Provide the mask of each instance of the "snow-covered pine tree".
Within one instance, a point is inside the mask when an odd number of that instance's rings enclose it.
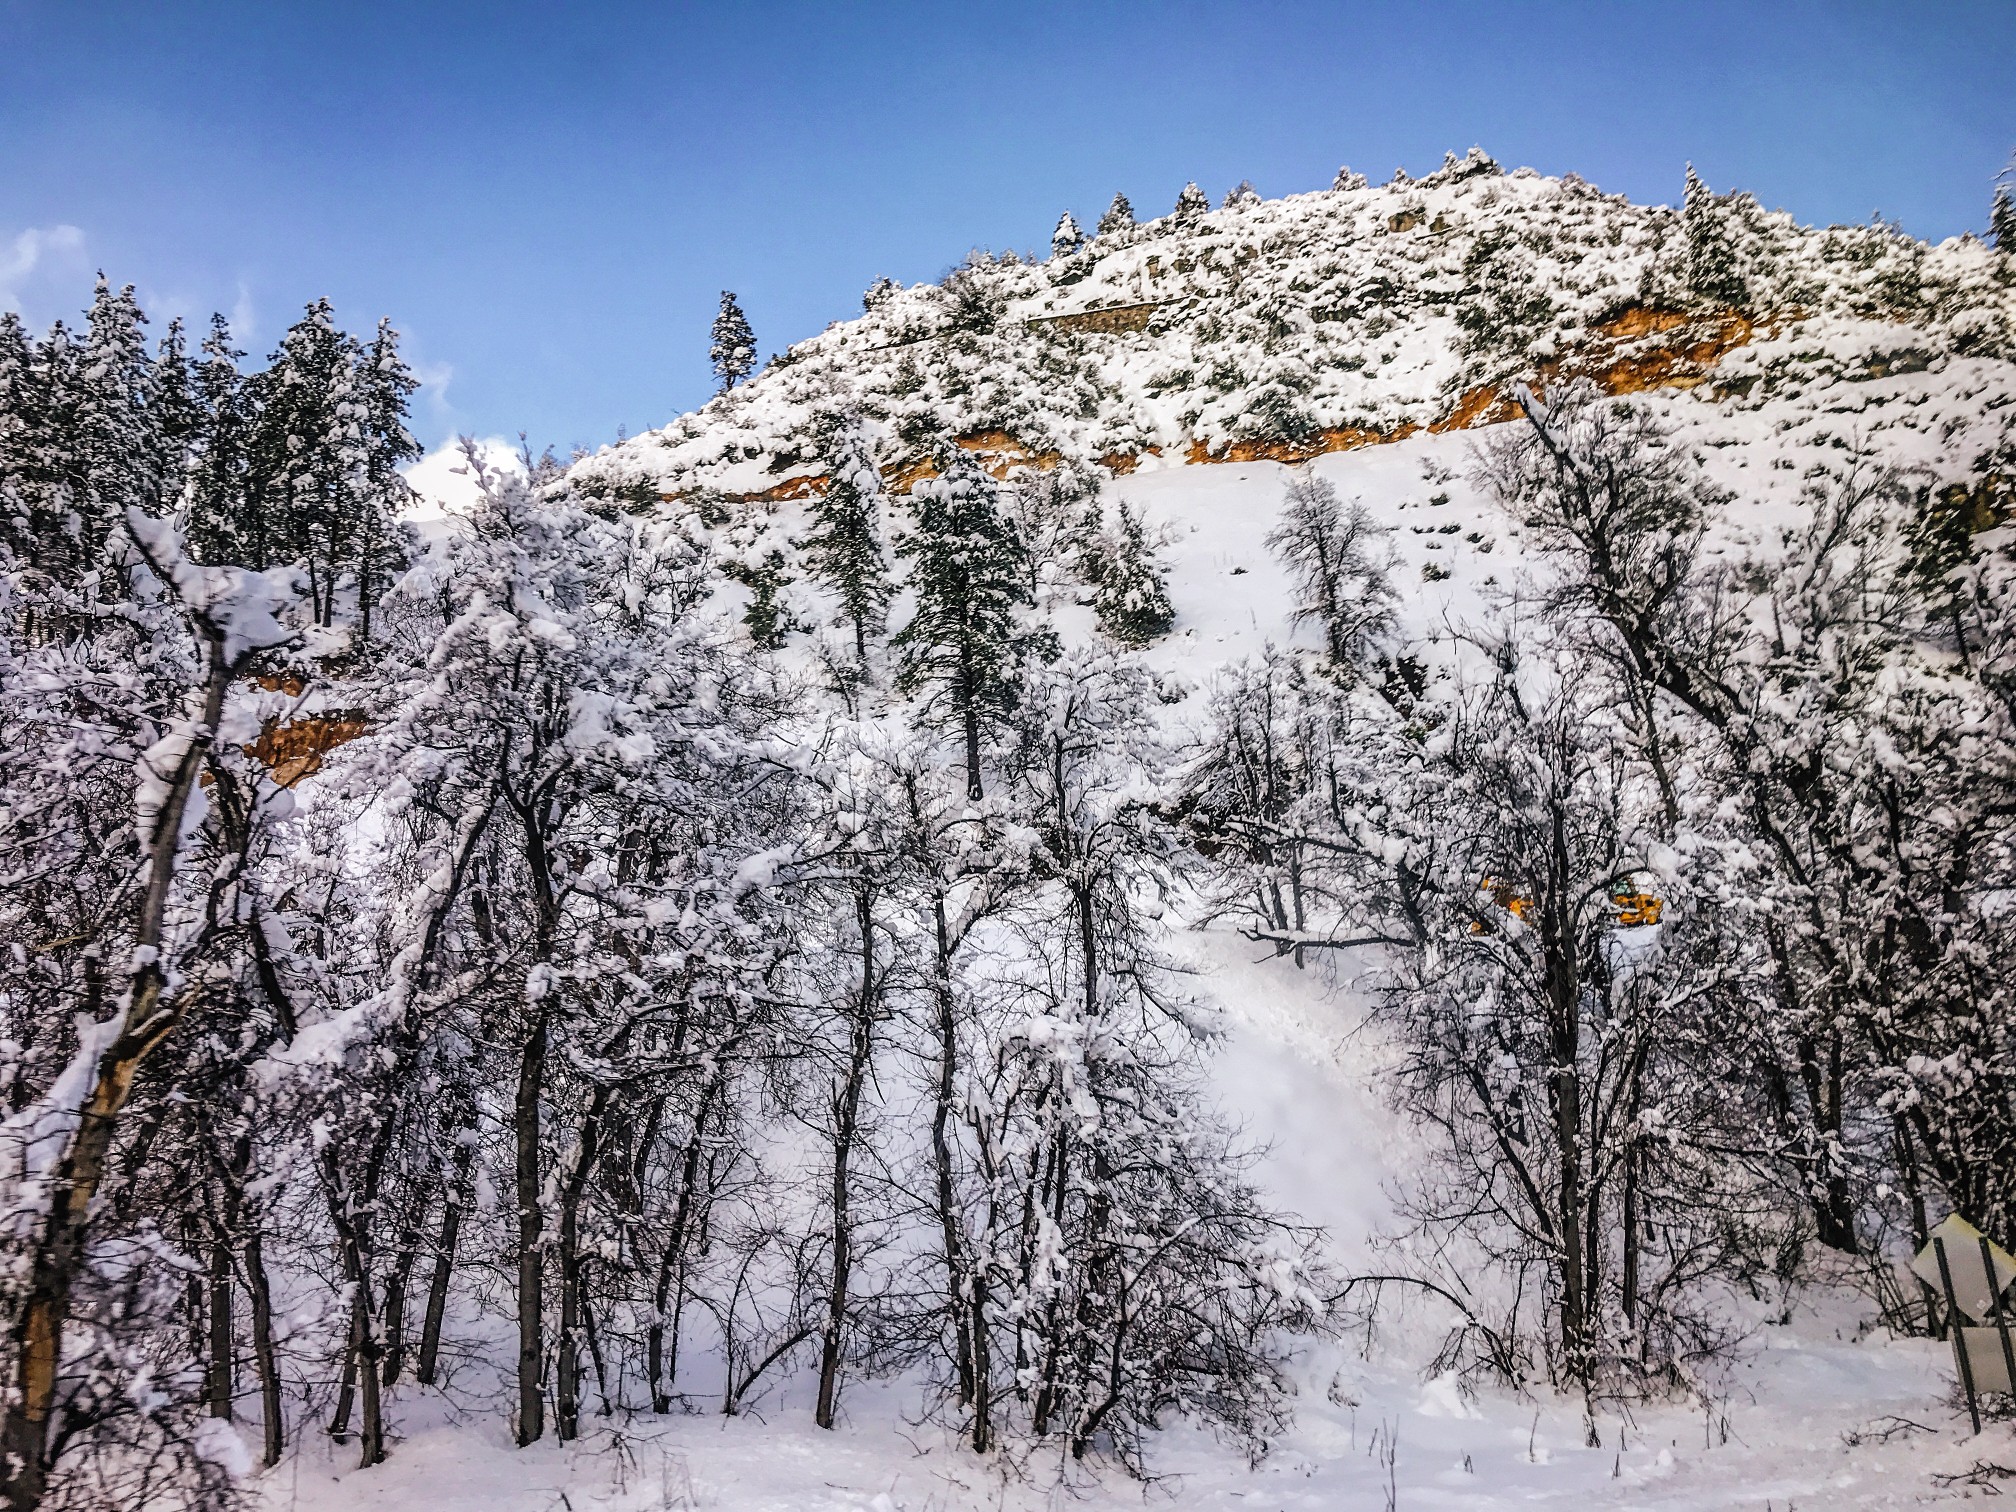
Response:
[[[17,390],[7,465],[16,524],[10,542],[19,557],[59,581],[74,585],[95,562],[87,547],[84,513],[79,503],[87,491],[79,422],[83,393],[80,350],[63,321],[58,320],[42,340],[33,344],[30,364]],[[43,606],[44,621],[63,612],[52,604]]]
[[[1464,259],[1465,294],[1454,310],[1463,350],[1478,361],[1465,372],[1498,383],[1529,367],[1533,346],[1548,330],[1554,314],[1554,303],[1528,270],[1528,250],[1520,243],[1493,231],[1477,236]]]
[[[725,392],[745,380],[755,369],[757,358],[755,337],[734,293],[723,290],[721,297],[720,309],[712,325],[709,356],[711,369],[719,383],[721,392]]]
[[[815,528],[802,544],[807,570],[838,598],[841,621],[851,627],[857,664],[865,664],[869,637],[881,633],[892,590],[880,535],[884,488],[867,433],[856,416],[825,416],[819,427],[818,449],[827,474],[827,486],[809,505]]]
[[[398,353],[398,332],[382,317],[371,342],[356,352],[356,401],[360,414],[363,447],[359,483],[357,537],[353,555],[361,642],[370,642],[373,605],[404,558],[395,536],[395,522],[413,497],[400,469],[420,456],[422,449],[406,427],[411,397],[419,385]]]
[[[1173,219],[1180,224],[1192,223],[1209,213],[1210,207],[1208,199],[1194,181],[1186,184],[1177,198],[1172,213]]]
[[[0,541],[18,557],[26,555],[36,545],[32,531],[28,467],[31,442],[31,407],[35,377],[33,345],[16,311],[0,311]]]
[[[169,466],[155,404],[154,374],[141,329],[145,322],[130,284],[115,292],[101,273],[97,281],[80,368],[74,442],[82,487],[72,500],[82,522],[79,544],[87,560],[95,560],[112,533],[121,529],[126,510],[134,507],[150,515],[163,515],[173,503],[171,492],[180,481],[180,468]]]
[[[1103,527],[1085,555],[1096,567],[1093,603],[1101,628],[1124,646],[1141,646],[1166,634],[1174,623],[1175,611],[1168,594],[1166,576],[1139,512],[1122,500],[1116,503],[1111,522]]]
[[[1740,308],[1747,300],[1747,291],[1724,219],[1723,206],[1700,178],[1690,163],[1687,168],[1683,207],[1683,224],[1686,246],[1686,277],[1688,288],[1696,298],[1715,304]]]
[[[963,750],[969,799],[977,802],[983,795],[983,735],[1016,705],[1018,669],[1031,640],[1019,623],[1017,611],[1032,602],[1025,580],[1025,546],[1000,508],[997,484],[967,452],[948,444],[938,455],[939,476],[919,482],[910,495],[916,524],[897,549],[912,564],[909,581],[917,596],[916,612],[891,641],[899,656],[896,687],[907,696],[923,696],[926,708],[957,730]]]
[[[247,499],[248,448],[253,444],[252,400],[237,362],[246,354],[233,345],[226,317],[215,314],[193,375],[193,386],[204,417],[202,445],[193,465],[188,510],[190,548],[205,562],[271,563],[276,557],[268,536],[269,515]]]
[[[201,446],[205,420],[188,353],[182,320],[172,318],[156,350],[153,363],[152,402],[163,452],[164,490],[170,508],[182,504],[193,453]]]
[[[1263,199],[1250,181],[1242,179],[1239,184],[1227,191],[1220,208],[1234,208],[1261,203]]]
[[[1137,224],[1134,210],[1124,192],[1117,192],[1097,224],[1094,235],[1098,237],[1105,237],[1123,234],[1133,229]]]
[[[328,300],[316,299],[284,335],[268,364],[251,385],[257,416],[248,442],[246,490],[238,505],[245,515],[233,534],[242,542],[264,542],[273,555],[252,565],[298,564],[308,571],[318,624],[333,624],[340,578],[350,564],[356,538],[362,440],[355,403],[355,344],[337,328]]]
[[[2016,255],[2016,197],[2007,185],[1997,185],[1991,205],[1989,229],[1997,249],[2007,254]]]
[[[1077,251],[1083,244],[1085,237],[1070,211],[1062,212],[1051,239],[1052,257],[1065,257]]]
[[[1367,188],[1369,183],[1367,176],[1344,165],[1339,168],[1331,186],[1332,192],[1348,192]]]

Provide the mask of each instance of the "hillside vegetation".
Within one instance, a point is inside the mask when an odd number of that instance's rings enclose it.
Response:
[[[713,348],[725,389],[698,412],[584,458],[496,467],[468,446],[469,507],[415,512],[396,337],[348,338],[317,303],[253,373],[219,321],[196,359],[104,284],[81,334],[0,323],[0,1438],[9,1511],[280,1505],[909,1506],[1139,1501],[1132,1480],[1174,1470],[1204,1505],[1266,1493],[1309,1508],[1560,1495],[1709,1508],[1754,1492],[1872,1507],[1965,1467],[1933,1367],[1948,1308],[1897,1264],[1950,1211],[2016,1244],[2016,1046],[2003,990],[2016,965],[2016,250],[1966,237],[1932,248],[1882,224],[1815,230],[1689,179],[1680,209],[1646,207],[1470,154],[1431,175],[1266,201],[1244,189],[1143,224],[1119,201],[1087,239],[1067,215],[1046,259],[973,255],[937,284],[869,289],[865,310],[767,363],[726,294]]]

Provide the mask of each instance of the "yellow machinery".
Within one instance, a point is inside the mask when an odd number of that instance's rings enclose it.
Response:
[[[1487,876],[1480,883],[1480,892],[1487,894],[1491,902],[1522,921],[1526,920],[1535,905],[1532,899],[1518,893],[1512,885]],[[1471,925],[1471,933],[1476,934],[1491,932],[1485,920],[1474,920]]]
[[[1612,902],[1618,911],[1616,921],[1620,927],[1638,927],[1658,924],[1663,912],[1663,900],[1654,894],[1637,891],[1612,893]],[[1535,906],[1534,900],[1517,892],[1512,884],[1487,876],[1481,880],[1479,891],[1489,897],[1491,903],[1523,921],[1527,920]],[[1471,922],[1471,933],[1478,934],[1490,932],[1488,923],[1482,919]]]
[[[1656,896],[1641,892],[1613,893],[1612,901],[1619,909],[1617,922],[1620,926],[1633,927],[1658,924],[1663,910],[1663,900]]]

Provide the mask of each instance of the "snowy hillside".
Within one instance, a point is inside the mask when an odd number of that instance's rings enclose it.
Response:
[[[2016,1246],[2016,911],[2016,235],[1925,246],[1884,225],[1811,229],[1689,178],[1680,208],[1647,207],[1471,154],[1426,177],[1267,200],[1243,190],[1140,224],[1118,199],[1088,239],[1067,215],[1046,258],[973,256],[937,284],[870,289],[862,315],[787,348],[763,369],[731,295],[714,330],[724,392],[694,414],[565,466],[469,445],[461,475],[415,459],[395,331],[354,339],[313,304],[260,372],[241,372],[222,319],[193,361],[177,328],[150,353],[133,293],[101,284],[83,336],[0,326],[0,1124],[0,1440],[23,1512],[332,1512],[1210,1507],[1875,1507],[1994,1494],[2016,1452],[2007,1414],[1974,1437],[1951,1386],[1950,1298],[1901,1266],[1949,1214]]]
[[[700,526],[736,580],[720,596],[735,609],[767,567],[785,663],[813,669],[832,605],[810,582],[801,549],[829,480],[820,436],[834,414],[859,417],[891,494],[888,530],[903,535],[902,493],[936,472],[930,449],[948,437],[1009,485],[1097,463],[1106,502],[1143,522],[1167,584],[1175,621],[1138,653],[1156,675],[1158,726],[1176,743],[1202,737],[1219,673],[1276,646],[1322,646],[1271,537],[1294,465],[1306,463],[1382,532],[1398,593],[1395,636],[1436,676],[1456,676],[1486,629],[1555,570],[1484,477],[1479,443],[1515,416],[1519,385],[1546,393],[1577,377],[1634,401],[1727,495],[1706,529],[1709,559],[1770,559],[1815,518],[1811,486],[1856,465],[1901,467],[1928,493],[1954,487],[1998,509],[2016,396],[2016,282],[2010,260],[1969,239],[1929,248],[1880,225],[1810,231],[1737,195],[1697,207],[1729,253],[1727,290],[1705,299],[1684,215],[1472,157],[1424,179],[1258,201],[1108,230],[1042,261],[974,257],[939,285],[870,290],[867,313],[800,343],[698,412],[578,463],[570,480],[586,494]],[[2005,1429],[1971,1446],[1955,1434],[1944,1346],[1892,1335],[1857,1289],[1824,1267],[1816,1279],[1722,1302],[1740,1345],[1693,1376],[1687,1394],[1595,1411],[1435,1374],[1455,1313],[1398,1285],[1363,1331],[1297,1349],[1293,1427],[1251,1473],[1206,1438],[1172,1430],[1153,1465],[1182,1506],[1510,1506],[1572,1498],[1594,1506],[1872,1506],[1969,1492],[1966,1472],[2004,1454]],[[1266,1149],[1261,1182],[1272,1202],[1324,1228],[1326,1259],[1344,1275],[1413,1274],[1401,1204],[1433,1156],[1430,1137],[1395,1111],[1388,1091],[1399,1053],[1367,1018],[1358,962],[1330,959],[1302,971],[1225,927],[1170,936],[1226,1030],[1208,1063],[1213,1098]],[[471,1509],[593,1497],[617,1508],[1048,1506],[1046,1472],[998,1482],[931,1425],[890,1435],[913,1401],[900,1381],[858,1391],[837,1443],[799,1425],[809,1385],[793,1377],[762,1408],[776,1423],[625,1427],[620,1473],[592,1437],[566,1457],[524,1460],[415,1410],[411,1442],[385,1477],[295,1467],[284,1495],[314,1509],[375,1491],[392,1507],[465,1477]],[[1039,565],[1038,607],[1071,643],[1092,635],[1084,594],[1061,557]],[[1078,1485],[1090,1505],[1134,1505],[1139,1490],[1113,1478]],[[1452,1264],[1487,1299],[1505,1284],[1458,1244]]]
[[[2016,280],[2006,259],[1969,237],[1930,247],[1883,225],[1808,229],[1744,196],[1698,197],[1692,212],[1635,205],[1578,180],[1505,172],[1475,151],[1430,176],[1373,187],[1346,173],[1334,189],[1118,226],[1038,262],[976,254],[940,284],[871,289],[866,314],[787,347],[759,376],[662,429],[601,452],[576,470],[583,483],[629,499],[699,490],[786,499],[818,486],[811,425],[819,411],[850,410],[884,426],[884,463],[898,478],[919,468],[926,437],[948,431],[1002,469],[1028,459],[1104,460],[1116,472],[1182,461],[1300,458],[1507,418],[1512,385],[1583,374],[1612,391],[1687,389],[1726,419],[1699,426],[1729,442],[1776,428],[1798,410],[1836,415],[1835,431],[1915,428],[1962,458],[1971,437],[1944,433],[1954,417],[1971,426],[2009,402],[2009,359],[2016,354]],[[1928,382],[1872,391],[1866,385],[1921,370]]]

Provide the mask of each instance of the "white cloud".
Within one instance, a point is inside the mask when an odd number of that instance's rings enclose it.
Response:
[[[434,424],[441,429],[452,429],[455,421],[455,412],[447,394],[454,374],[453,365],[443,362],[409,361],[410,368],[420,384],[419,396]]]
[[[408,512],[409,519],[429,520],[470,511],[480,496],[459,439],[436,448],[405,469],[404,477],[420,496],[419,502]],[[523,475],[516,444],[506,437],[494,436],[477,440],[478,454],[489,468]]]
[[[53,279],[86,271],[85,234],[75,225],[61,224],[49,227],[31,227],[14,235],[10,241],[0,241],[0,307],[27,314],[23,299],[24,293]]]
[[[228,317],[233,343],[242,348],[249,349],[257,335],[257,325],[251,290],[244,280],[239,280],[236,298]]]

